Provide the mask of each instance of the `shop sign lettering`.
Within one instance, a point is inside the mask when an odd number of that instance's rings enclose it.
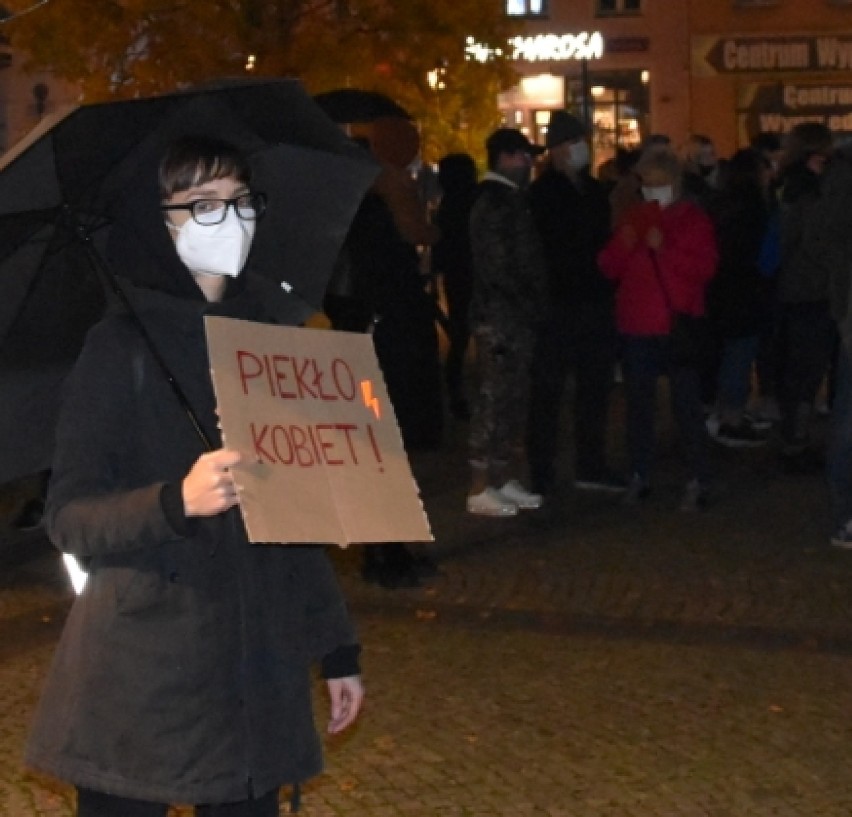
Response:
[[[530,36],[517,36],[509,39],[506,48],[492,47],[479,42],[472,37],[467,38],[465,49],[467,59],[486,62],[497,57],[505,57],[514,61],[538,62],[543,61],[563,61],[596,60],[602,58],[604,51],[604,39],[600,32],[581,32],[564,34],[545,34]]]
[[[844,35],[780,36],[757,37],[753,36],[700,36],[693,38],[692,50],[693,60],[693,73],[698,76],[721,74],[788,72],[819,72],[847,71],[852,69],[852,33]]]
[[[836,135],[852,134],[852,83],[802,83],[801,82],[747,83],[739,89],[738,115],[740,126],[739,141],[745,145],[757,132],[770,132],[782,135],[788,133],[797,125],[804,122],[817,122],[825,125]]]

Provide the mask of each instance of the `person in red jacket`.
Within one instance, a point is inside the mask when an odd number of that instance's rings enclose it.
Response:
[[[687,455],[689,478],[680,508],[691,511],[704,505],[708,478],[706,432],[700,395],[700,379],[698,369],[674,361],[668,339],[675,311],[697,316],[704,314],[706,286],[716,270],[717,250],[712,221],[697,205],[681,197],[682,169],[676,157],[668,152],[644,155],[636,169],[641,179],[643,201],[627,209],[609,242],[598,257],[602,273],[616,282],[616,323],[623,340],[623,363],[627,410],[627,441],[633,476],[624,501],[633,504],[649,494],[655,442],[656,387],[659,376],[668,376],[673,410]]]

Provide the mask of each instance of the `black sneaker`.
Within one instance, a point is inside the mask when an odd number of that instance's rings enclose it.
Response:
[[[408,589],[421,587],[421,583],[413,567],[406,568],[396,566],[384,565],[379,569],[378,584],[385,589]]]
[[[753,426],[746,422],[742,422],[737,425],[722,423],[719,427],[714,439],[723,446],[734,448],[744,448],[759,447],[765,445],[767,441],[766,435]]]
[[[687,483],[679,508],[684,512],[693,512],[703,510],[707,504],[707,494],[706,489],[698,479],[693,479]]]
[[[622,493],[626,491],[628,487],[627,481],[621,476],[607,472],[605,472],[598,476],[577,476],[574,481],[574,487],[581,490],[595,491],[613,493]]]
[[[471,412],[468,404],[466,400],[462,398],[456,398],[451,400],[449,405],[451,414],[457,419],[466,422],[471,420]]]
[[[825,468],[825,462],[823,457],[817,452],[809,448],[805,448],[801,450],[794,450],[790,448],[783,448],[781,454],[781,458],[782,468],[785,473],[792,475],[810,475],[822,472]]]
[[[434,560],[425,554],[413,554],[412,559],[412,568],[415,575],[420,579],[436,577],[440,575],[440,569]]]
[[[743,420],[754,429],[758,431],[767,431],[773,427],[773,420],[760,412],[752,412],[746,411],[743,416]]]
[[[832,546],[843,549],[852,550],[852,523],[848,523],[840,528],[831,536],[830,542]]]
[[[634,474],[627,486],[622,501],[626,505],[635,505],[647,498],[650,494],[650,486],[647,481],[637,474]]]
[[[18,513],[11,523],[11,527],[20,531],[31,531],[41,527],[45,508],[44,500],[40,498],[28,500],[23,507]]]

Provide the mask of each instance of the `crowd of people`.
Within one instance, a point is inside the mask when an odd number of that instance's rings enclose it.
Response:
[[[852,548],[852,397],[849,227],[852,151],[820,123],[800,123],[787,136],[759,133],[749,146],[721,159],[711,138],[694,134],[679,148],[665,134],[651,134],[637,150],[620,150],[593,172],[586,125],[566,110],[552,112],[543,147],[533,144],[519,129],[499,128],[486,140],[487,169],[480,179],[473,156],[458,152],[442,157],[431,185],[420,185],[410,170],[417,160],[415,127],[406,155],[383,156],[380,139],[359,141],[383,167],[351,225],[323,306],[334,329],[371,333],[408,452],[441,447],[445,404],[456,419],[469,424],[470,485],[465,506],[471,514],[504,517],[558,501],[560,438],[566,422],[562,402],[571,376],[572,478],[575,489],[621,494],[624,504],[638,504],[652,492],[659,379],[664,378],[688,471],[679,507],[696,511],[708,502],[713,444],[746,449],[777,442],[781,467],[788,472],[827,473],[833,510],[833,545]],[[412,587],[437,571],[434,563],[402,542],[364,547],[364,578],[387,588]],[[615,470],[607,460],[610,395],[620,374],[625,396],[626,470]],[[833,423],[827,452],[819,450],[811,434],[814,415],[829,408]],[[447,335],[447,355],[440,361],[438,327]],[[475,366],[465,366],[472,350]]]
[[[335,329],[372,333],[407,451],[441,447],[445,401],[453,417],[469,424],[470,487],[465,504],[471,514],[507,517],[557,501],[557,467],[566,385],[571,376],[572,476],[575,488],[621,494],[626,504],[640,503],[652,491],[659,379],[665,378],[688,470],[680,507],[692,511],[707,503],[713,443],[734,448],[760,447],[777,440],[781,465],[789,472],[816,472],[826,466],[832,500],[835,545],[852,548],[852,386],[850,378],[849,207],[852,150],[818,122],[801,123],[783,138],[764,132],[727,158],[718,157],[712,138],[696,134],[678,147],[665,134],[651,134],[637,150],[621,150],[593,171],[586,125],[569,111],[553,111],[543,147],[533,144],[519,129],[499,128],[486,140],[487,170],[480,179],[473,156],[456,152],[439,160],[429,205],[411,170],[416,154],[386,157],[367,138],[360,141],[383,168],[353,222],[323,306]],[[415,586],[436,567],[401,543],[365,547],[364,578],[390,588]],[[624,380],[626,471],[614,470],[607,460],[610,397],[617,374]],[[827,452],[819,451],[810,434],[814,415],[830,406],[833,423]],[[449,341],[443,365],[439,359],[439,325]],[[476,365],[465,366],[472,349]]]
[[[433,269],[447,290],[451,325],[465,328],[452,334],[447,376],[451,406],[470,406],[468,513],[505,518],[558,501],[556,466],[566,380],[572,374],[573,482],[576,489],[618,492],[626,504],[640,503],[652,490],[659,379],[666,379],[687,473],[679,508],[695,512],[708,502],[713,444],[746,449],[777,443],[780,468],[791,473],[827,473],[834,515],[831,544],[852,549],[852,384],[850,380],[850,212],[852,152],[821,123],[804,122],[784,136],[759,133],[749,145],[722,159],[710,137],[695,134],[680,148],[664,134],[653,134],[635,151],[624,150],[593,172],[585,123],[565,110],[552,113],[543,148],[514,128],[499,128],[486,141],[488,169],[476,186],[471,176],[472,159],[464,153],[443,158],[439,167],[467,167],[462,207],[456,189],[449,185],[438,209],[440,229],[453,232],[452,244],[433,254]],[[610,396],[617,374],[623,376],[627,473],[614,472],[607,461]],[[812,433],[813,416],[830,410],[832,422],[827,451],[821,450]],[[472,336],[475,362],[467,382],[460,381],[459,359]]]
[[[515,128],[498,128],[486,140],[488,170],[480,180],[471,156],[453,153],[439,162],[440,199],[431,219],[405,156],[390,162],[367,143],[382,168],[353,221],[328,290],[324,309],[335,329],[371,333],[407,450],[438,449],[443,431],[442,375],[454,417],[469,424],[469,514],[506,518],[559,501],[557,468],[563,394],[573,375],[573,482],[577,489],[616,493],[632,506],[653,490],[657,385],[665,377],[688,469],[679,508],[693,513],[708,502],[711,441],[736,448],[767,445],[774,424],[783,468],[799,473],[825,468],[832,504],[832,545],[852,550],[852,151],[819,123],[798,124],[783,142],[767,133],[723,161],[708,137],[695,135],[680,152],[661,134],[593,175],[586,125],[567,111],[556,111],[540,148]],[[206,450],[184,432],[182,410],[128,313],[110,314],[93,330],[66,386],[44,520],[54,542],[89,568],[89,584],[71,611],[46,682],[27,748],[28,763],[74,784],[80,817],[164,816],[171,802],[195,803],[198,815],[277,815],[281,786],[297,786],[320,770],[321,752],[310,701],[311,666],[319,663],[330,697],[329,733],[339,733],[354,723],[363,703],[358,640],[326,555],[320,547],[248,547],[233,471],[243,454],[222,446],[203,332],[205,313],[286,325],[297,321],[289,297],[246,264],[267,200],[255,190],[248,159],[232,144],[200,134],[173,142],[155,166],[142,166],[120,200],[106,253],[121,270],[128,298],[188,391]],[[364,578],[387,588],[414,586],[436,566],[401,542],[365,545]],[[617,368],[624,378],[628,472],[615,473],[607,459],[609,403]],[[833,419],[826,452],[816,451],[810,427],[823,383]],[[436,325],[446,328],[450,346],[442,374]],[[430,280],[441,278],[449,315],[441,313]],[[476,364],[471,377],[463,363],[472,339]]]

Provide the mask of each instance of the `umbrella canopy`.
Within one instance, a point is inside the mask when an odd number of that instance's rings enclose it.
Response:
[[[330,91],[316,95],[313,100],[337,123],[370,122],[381,117],[398,117],[411,120],[410,115],[404,108],[389,97],[379,92],[359,89],[347,88]]]
[[[410,114],[401,106],[389,97],[379,92],[347,88],[327,92],[314,97],[315,102],[335,121],[345,126],[348,134],[354,138],[361,137],[369,143],[372,155],[382,162],[388,163],[396,167],[405,168],[415,159],[420,149],[420,134]]]
[[[60,383],[78,354],[86,331],[102,313],[106,300],[98,264],[91,264],[108,241],[112,221],[141,182],[152,183],[165,147],[180,135],[209,135],[232,142],[251,158],[254,188],[267,194],[268,207],[253,244],[248,266],[293,290],[306,304],[302,314],[319,307],[336,258],[358,204],[378,170],[294,80],[229,81],[200,89],[152,98],[82,106],[65,110],[49,118],[0,159],[0,482],[49,467]]]

